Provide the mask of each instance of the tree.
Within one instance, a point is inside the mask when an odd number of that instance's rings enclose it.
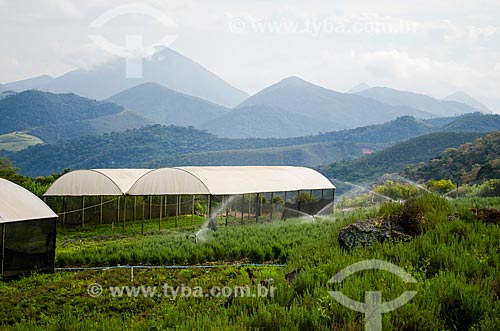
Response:
[[[448,180],[443,179],[441,180],[430,180],[427,182],[427,186],[429,190],[429,191],[438,193],[439,194],[445,194],[455,189],[456,189],[456,187],[452,182],[452,181],[448,179]]]
[[[11,160],[5,157],[0,157],[0,177],[8,179],[14,177],[19,169],[15,167]]]

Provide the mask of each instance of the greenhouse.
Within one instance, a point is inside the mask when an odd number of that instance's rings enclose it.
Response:
[[[71,172],[58,179],[46,192],[45,197],[50,205],[60,213],[62,224],[73,225],[119,223],[125,226],[126,222],[157,218],[160,225],[163,219],[172,218],[177,227],[180,216],[190,215],[193,223],[195,215],[203,216],[210,220],[211,226],[215,227],[217,222],[227,225],[230,220],[239,224],[251,221],[258,222],[279,218],[284,219],[306,215],[313,216],[319,213],[325,214],[332,213],[335,187],[327,178],[314,170],[302,167],[274,166],[239,166],[235,167],[186,167],[151,169],[114,169],[80,170]]]
[[[2,279],[12,279],[34,271],[41,272],[53,272],[54,268],[56,233],[56,224],[57,216],[43,201],[27,190],[15,184],[4,179],[0,179],[0,265]]]

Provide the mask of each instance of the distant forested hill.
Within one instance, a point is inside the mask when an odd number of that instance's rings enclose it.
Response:
[[[373,150],[380,149],[387,145],[372,143],[355,143],[338,141],[340,142],[331,142],[315,143],[282,147],[233,150],[228,150],[194,153],[169,157],[152,162],[146,165],[153,168],[160,167],[187,166],[215,166],[268,165],[308,166],[313,167],[319,165],[361,156],[366,149]]]
[[[219,138],[211,134],[191,128],[155,125],[144,128],[117,133],[111,133],[98,136],[87,136],[57,143],[35,146],[16,153],[6,154],[21,169],[21,173],[32,176],[38,176],[60,171],[66,168],[78,169],[85,168],[141,167],[151,166],[151,164],[164,165],[199,164],[265,164],[269,165],[300,164],[315,165],[362,155],[364,148],[375,150],[387,146],[387,144],[342,142],[322,143],[307,143],[302,146],[296,145],[297,140],[291,141],[284,139],[235,139]],[[303,140],[309,140],[308,136]]]
[[[318,166],[349,159],[377,151],[403,141],[430,133],[437,130],[426,122],[409,117],[402,117],[390,122],[366,127],[295,138],[279,139],[239,139],[219,138],[209,133],[192,128],[156,125],[143,128],[95,136],[88,136],[46,145],[38,145],[16,153],[3,153],[15,162],[23,174],[35,176],[60,172],[65,168],[76,169],[80,168],[147,167],[189,165],[293,165]],[[393,146],[383,153],[366,156],[353,163],[338,163],[324,168],[335,177],[338,173],[347,178],[363,179],[389,172],[401,171],[406,164],[425,161],[433,157],[448,147],[456,147],[479,136],[473,133],[436,133],[425,138],[410,140],[403,144]]]
[[[405,171],[405,175],[415,180],[446,179],[450,179],[455,182],[468,183],[480,182],[487,179],[500,178],[500,132],[498,131],[483,136],[472,142],[465,143],[457,148],[449,148],[432,159],[428,162],[417,165],[408,166]]]
[[[374,151],[388,146],[394,143],[428,132],[432,129],[423,122],[410,117],[403,117],[387,123],[349,130],[295,138],[281,139],[234,139],[218,138],[211,134],[191,128],[158,125],[117,133],[84,137],[56,143],[33,147],[21,152],[8,154],[24,174],[35,176],[59,172],[66,168],[131,167],[184,165],[191,164],[198,165],[217,164],[221,165],[242,164],[281,165],[285,164],[317,166],[362,155],[366,151]]]
[[[464,143],[472,141],[483,134],[479,133],[464,133],[442,132],[440,133],[433,133],[414,138],[397,144],[388,148],[369,155],[347,161],[339,162],[320,168],[321,172],[330,178],[338,178],[345,181],[355,182],[372,180],[385,174],[403,171],[406,165],[425,161],[430,159],[438,154],[447,148],[453,147],[457,147]]]
[[[85,135],[98,134],[113,131],[122,131],[126,129],[142,127],[151,122],[138,115],[112,103],[101,102],[80,97],[73,94],[55,94],[33,90],[30,90],[11,95],[0,100],[0,134],[7,134],[15,132],[25,132],[36,136],[47,142],[54,142],[61,139],[67,139]]]
[[[487,115],[477,112],[476,113],[466,114],[462,116],[442,127],[442,131],[455,132],[492,132],[500,129],[500,115],[496,115],[489,114]]]

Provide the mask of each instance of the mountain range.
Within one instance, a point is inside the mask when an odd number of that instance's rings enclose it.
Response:
[[[355,93],[342,93],[319,86],[296,77],[286,78],[251,96],[229,84],[197,63],[169,48],[165,48],[143,62],[143,77],[139,79],[125,78],[125,61],[119,59],[88,69],[77,69],[55,78],[45,75],[11,83],[0,86],[0,100],[9,94],[1,93],[1,89],[18,91],[34,89],[56,93],[69,92],[85,97],[108,101],[128,109],[116,124],[103,132],[118,131],[139,127],[147,122],[168,125],[193,126],[221,137],[238,138],[288,138],[353,128],[382,123],[407,115],[423,119],[436,118],[485,110],[483,105],[461,92],[440,100],[424,95],[387,88],[371,87],[364,83],[350,90]],[[105,126],[111,125],[106,117],[102,116],[81,128],[84,134],[93,134],[92,127],[101,126],[97,132],[102,133]],[[69,132],[50,138],[52,140],[76,135],[73,126]],[[126,119],[134,117],[129,126]],[[38,136],[47,141],[46,136]],[[45,123],[36,126],[46,127]],[[465,102],[449,101],[453,99]]]
[[[480,110],[466,104],[455,101],[441,100],[426,95],[384,87],[372,87],[356,93],[354,94],[382,102],[389,105],[410,107],[425,112],[433,114],[435,116],[451,116],[474,112]]]
[[[486,106],[475,99],[471,96],[462,91],[458,91],[444,98],[443,100],[459,102],[465,104],[466,104],[482,112],[489,113],[491,112]]]
[[[232,107],[238,104],[248,97],[247,93],[234,87],[199,64],[171,49],[165,48],[147,59],[143,59],[143,78],[125,78],[125,59],[119,59],[88,69],[77,69],[55,78],[44,76],[17,82],[6,84],[6,87],[16,91],[20,91],[28,89],[37,89],[57,93],[72,93],[89,98],[102,100],[131,87],[147,82],[154,82],[174,90],[219,104],[228,107]]]
[[[385,122],[400,116],[409,115],[419,118],[431,117],[431,114],[404,106],[393,106],[356,95],[334,91],[313,84],[298,77],[289,77],[261,91],[247,99],[235,108],[248,107],[258,105],[265,105],[275,109],[299,114],[313,118],[324,123],[330,123],[332,130],[345,129]]]
[[[10,90],[20,92],[27,90],[34,89],[43,90],[50,82],[54,80],[54,78],[48,75],[42,75],[36,77],[8,83],[3,86],[5,90]]]

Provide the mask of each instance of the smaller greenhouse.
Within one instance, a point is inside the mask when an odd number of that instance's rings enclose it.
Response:
[[[57,216],[45,203],[32,193],[21,187],[4,179],[0,179],[0,270],[2,279],[12,279],[34,271],[41,272],[54,272],[56,234],[56,226]]]
[[[63,224],[83,226],[87,224],[120,223],[125,227],[126,222],[132,222],[148,219],[157,219],[161,229],[163,219],[174,219],[174,226],[179,226],[179,219],[191,216],[191,223],[182,225],[194,225],[195,215],[205,217],[214,228],[218,223],[222,225],[269,221],[304,216],[313,217],[319,214],[324,215],[332,213],[335,187],[328,179],[313,169],[301,167],[279,166],[247,166],[215,167],[186,167],[151,169],[114,169],[80,170],[68,173],[57,180],[46,193],[45,197],[50,205],[59,212]]]

